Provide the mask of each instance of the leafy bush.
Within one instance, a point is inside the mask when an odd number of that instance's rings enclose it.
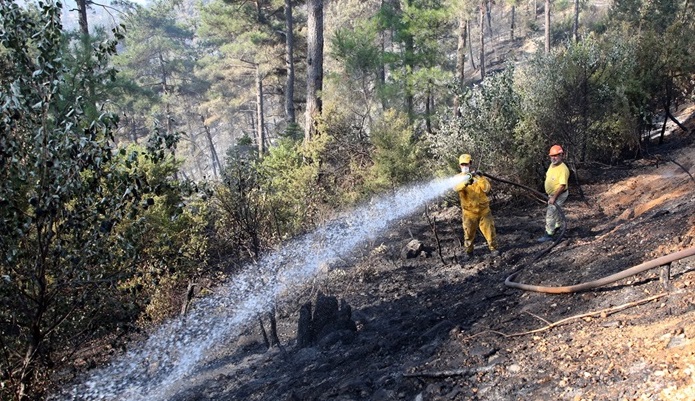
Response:
[[[0,93],[0,290],[0,338],[4,348],[0,362],[2,372],[1,399],[41,399],[53,370],[73,359],[71,355],[87,342],[108,335],[114,338],[136,319],[144,306],[128,285],[151,267],[168,268],[163,274],[173,277],[179,272],[186,274],[192,266],[179,252],[195,258],[205,249],[201,242],[191,241],[197,231],[190,221],[180,221],[179,200],[175,185],[168,181],[176,168],[168,159],[177,137],[155,132],[146,149],[117,150],[112,142],[118,119],[107,112],[91,119],[85,110],[94,110],[85,98],[65,94],[85,92],[94,81],[69,79],[68,69],[62,64],[64,50],[59,8],[52,4],[40,4],[38,10],[26,11],[11,2],[0,2],[3,26],[0,30],[0,59],[4,69],[0,75],[1,87],[9,89]],[[116,41],[109,41],[96,48],[89,69],[103,79],[109,79],[108,59],[115,51]],[[162,241],[169,244],[165,254],[156,255],[153,250],[161,251]],[[148,248],[149,239],[157,243]]]
[[[433,155],[441,167],[446,166],[449,172],[458,170],[458,156],[462,153],[469,153],[473,155],[477,169],[496,171],[503,174],[509,174],[518,168],[519,155],[518,150],[520,145],[515,137],[515,129],[519,120],[519,97],[514,88],[514,69],[509,66],[501,72],[487,77],[480,84],[464,90],[460,100],[460,117],[442,116],[440,120],[441,131],[427,137]]]
[[[393,190],[405,184],[414,182],[426,175],[427,169],[421,158],[423,153],[421,147],[414,138],[414,131],[408,120],[407,115],[389,109],[374,126],[371,133],[371,141],[374,147],[372,153],[373,164],[366,174],[365,185],[369,193],[375,194],[388,190]]]
[[[536,55],[517,75],[518,90],[521,97],[522,121],[516,133],[526,144],[527,150],[536,156],[545,155],[545,149],[555,143],[561,143],[574,161],[581,161],[611,158],[626,147],[636,146],[630,127],[630,112],[625,94],[633,69],[634,47],[627,41],[603,44],[599,41],[590,37],[579,43],[570,44],[567,49],[553,51],[547,55]]]
[[[258,157],[248,149],[238,146],[228,150],[222,184],[216,187],[212,205],[216,216],[215,229],[217,242],[216,247],[219,252],[231,252],[229,256],[242,259],[257,258],[261,252],[283,239],[289,238],[313,228],[323,199],[323,192],[318,183],[319,152],[315,148],[321,141],[321,135],[307,145],[285,137],[262,158]]]

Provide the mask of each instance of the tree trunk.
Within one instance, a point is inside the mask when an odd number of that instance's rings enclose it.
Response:
[[[430,80],[427,85],[426,94],[425,114],[425,118],[426,130],[428,134],[432,134],[431,118],[431,114],[434,109],[432,105],[433,104],[432,95],[432,91],[431,89],[432,83]]]
[[[511,10],[511,19],[510,36],[510,40],[513,41],[514,41],[515,33],[515,7],[516,6],[512,5]]]
[[[76,0],[79,16],[79,21],[80,31],[83,35],[88,36],[89,32],[87,14],[87,0]]]
[[[550,0],[545,0],[545,53],[549,53],[550,51],[550,4],[551,4]]]
[[[404,64],[406,66],[406,70],[405,74],[408,76],[412,75],[414,71],[414,65],[412,56],[414,52],[414,39],[412,34],[407,33],[404,40],[405,50],[405,56],[406,58]],[[405,82],[405,95],[406,105],[405,103],[406,110],[410,119],[412,119],[414,108],[414,102],[413,89],[410,83],[412,80],[406,77]]]
[[[296,343],[298,348],[305,348],[311,346],[312,342],[311,336],[312,328],[311,324],[312,316],[312,306],[311,302],[306,302],[300,309],[299,314]]]
[[[480,63],[481,81],[485,76],[485,51],[484,30],[485,12],[486,12],[484,3],[480,5],[480,13],[479,17],[480,25]]]
[[[692,131],[685,126],[674,116],[669,112],[671,111],[667,111],[667,117],[673,122],[682,130],[684,131],[684,133],[688,134]],[[660,141],[660,145],[663,139],[663,137]]]
[[[387,29],[382,31],[380,36],[381,42],[381,48],[382,54],[386,54],[386,51],[393,49],[393,43],[394,31],[392,26]],[[379,79],[380,87],[383,88],[386,83],[386,78],[390,71],[387,63],[381,62],[379,69]],[[394,10],[399,8],[398,0],[381,0],[381,9],[385,9],[390,8]],[[382,110],[387,109],[387,103],[384,96],[380,96]]]
[[[259,157],[262,157],[265,152],[264,118],[263,90],[262,78],[259,64],[256,67],[256,92],[257,90],[256,110],[257,118],[256,116],[257,128],[256,127],[258,151]]]
[[[294,105],[294,89],[295,75],[293,54],[294,46],[293,20],[291,0],[285,0],[285,15],[286,37],[286,66],[287,70],[285,100],[285,118],[288,126],[296,124],[295,108]]]
[[[578,41],[578,27],[579,13],[580,9],[579,0],[575,0],[574,3],[574,7],[575,11],[574,15],[573,34],[573,38],[575,43],[579,42]]]
[[[323,29],[323,0],[308,0],[307,6],[308,12],[308,18],[307,25],[308,29],[307,40],[307,97],[306,114],[305,141],[309,141],[317,132],[316,122],[322,111],[322,102],[319,94],[322,90],[323,76],[323,48],[324,44]]]
[[[170,97],[168,96],[170,93],[170,89],[168,86],[168,72],[166,68],[166,63],[164,59],[163,54],[159,51],[158,58],[160,63],[161,71],[162,87],[163,97],[166,99],[165,102],[166,134],[171,137],[174,133],[173,119],[171,111]],[[177,170],[174,174],[175,179],[178,179],[179,172]],[[172,155],[176,156],[175,155],[175,150],[172,150]]]
[[[189,280],[186,292],[182,306],[180,315],[182,316],[186,315],[189,309],[191,303],[193,299],[195,290],[195,283],[191,280]]]
[[[258,319],[264,343],[267,349],[271,348],[270,342],[261,317],[259,315]]]
[[[173,119],[172,121],[170,102],[169,96],[170,90],[168,86],[168,72],[166,68],[166,63],[163,55],[160,51],[158,54],[158,59],[160,64],[161,72],[161,83],[163,96],[166,100],[165,105],[166,131],[168,135],[173,135]]]
[[[214,177],[218,177],[218,173],[221,169],[221,166],[218,155],[215,148],[211,133],[209,127],[205,123],[203,115],[201,115],[201,120],[205,131],[206,137],[210,151],[213,173]]]
[[[491,24],[491,9],[492,5],[490,0],[489,0],[485,2],[486,11],[486,15],[488,24],[488,33],[491,38],[493,37],[493,32]]]
[[[474,71],[477,68],[475,64],[472,49],[471,31],[470,26],[470,21],[468,20],[466,21],[467,27],[467,31],[468,39],[469,47],[468,45],[469,51],[469,57],[471,65]]]
[[[462,89],[464,85],[465,81],[464,69],[466,44],[467,28],[467,21],[462,17],[459,18],[459,24],[457,54],[456,73],[456,81],[459,87],[458,89]],[[460,117],[461,115],[459,101],[459,93],[457,89],[454,98],[454,117]]]
[[[272,307],[268,313],[268,317],[270,325],[269,341],[270,347],[279,346],[280,342],[277,332],[277,324],[275,315],[276,313],[275,307]]]

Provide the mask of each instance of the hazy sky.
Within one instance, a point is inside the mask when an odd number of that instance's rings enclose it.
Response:
[[[88,8],[88,19],[91,31],[93,26],[101,26],[110,29],[118,24],[118,17],[119,13],[111,8],[102,7],[96,4],[101,4],[110,7],[111,0],[95,0],[95,5]],[[61,0],[63,7],[62,21],[64,28],[71,30],[78,29],[79,26],[77,9],[75,0]],[[135,3],[145,6],[151,1],[149,0],[129,0]],[[36,1],[34,0],[25,0],[21,2]]]

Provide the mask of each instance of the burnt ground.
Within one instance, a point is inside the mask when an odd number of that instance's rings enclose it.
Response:
[[[490,260],[483,238],[478,239],[474,260],[464,265],[457,263],[462,233],[459,208],[430,205],[429,218],[424,214],[412,216],[360,250],[361,254],[323,273],[308,286],[309,297],[320,291],[350,304],[357,334],[336,335],[312,347],[297,349],[296,342],[298,303],[278,308],[278,329],[282,346],[267,351],[258,328],[238,338],[232,338],[220,353],[209,359],[173,400],[653,400],[695,400],[695,258],[685,258],[671,264],[669,290],[660,281],[657,268],[594,290],[573,294],[551,295],[508,288],[503,283],[512,270],[523,269],[518,281],[547,285],[568,285],[600,278],[657,257],[695,246],[695,181],[682,168],[695,175],[695,145],[687,138],[673,135],[667,144],[650,152],[678,162],[655,163],[655,158],[638,160],[616,167],[596,166],[578,171],[584,200],[574,184],[566,207],[567,229],[564,238],[549,254],[529,266],[529,261],[550,244],[535,243],[543,230],[544,206],[530,201],[496,202],[492,206],[503,254]],[[413,238],[420,240],[431,252],[412,259],[401,259],[401,249]],[[436,237],[429,221],[435,221]]]

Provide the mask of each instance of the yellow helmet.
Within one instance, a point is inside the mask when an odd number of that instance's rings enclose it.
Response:
[[[468,154],[461,154],[459,158],[459,164],[470,164],[471,160],[471,156]]]

